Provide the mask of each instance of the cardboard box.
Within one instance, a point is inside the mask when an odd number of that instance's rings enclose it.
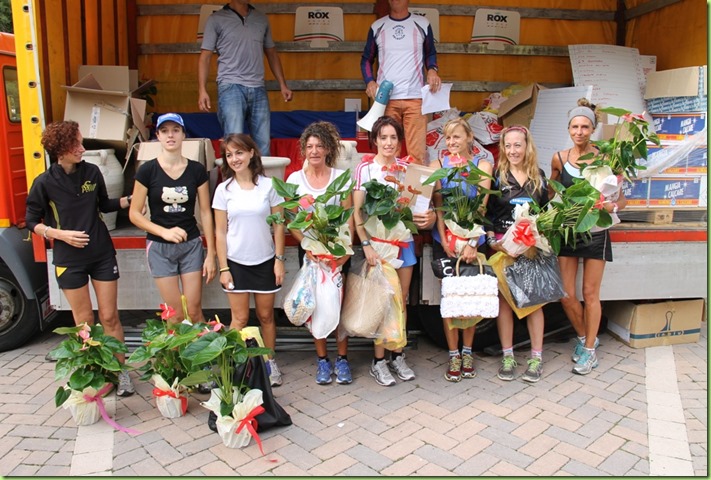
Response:
[[[661,141],[679,141],[684,140],[687,135],[694,135],[703,131],[706,127],[707,121],[705,113],[688,114],[652,114],[654,129]]]
[[[706,146],[702,146],[694,149],[686,156],[682,158],[674,165],[660,171],[660,175],[707,175],[707,163],[708,151]],[[660,146],[648,146],[648,156],[650,157],[655,153],[670,147],[666,145]]]
[[[649,191],[649,179],[642,179],[640,180],[635,180],[631,183],[627,181],[623,182],[622,190],[627,200],[627,204],[626,208],[641,207],[648,207]]]
[[[137,75],[132,75],[126,66],[82,66],[79,70],[81,79],[72,86],[64,86],[67,92],[64,119],[77,121],[83,138],[127,144],[132,137],[130,130],[135,128],[143,139],[148,139],[148,132],[145,126],[146,100],[132,97],[153,82],[147,82],[133,89],[131,83],[137,81]]]
[[[405,189],[401,196],[411,200],[410,207],[413,213],[423,213],[428,210],[434,189],[434,183],[423,186],[423,182],[433,174],[438,169],[434,167],[430,167],[413,163],[408,166],[405,175],[404,181]],[[409,187],[422,193],[414,195],[409,192]]]
[[[641,304],[625,301],[606,302],[602,312],[608,317],[607,331],[633,348],[637,348],[697,342],[700,335],[700,326],[705,317],[705,302],[702,298],[693,300],[667,301],[645,304]]]
[[[499,108],[498,115],[499,119],[505,127],[513,125],[521,125],[529,127],[535,112],[535,108],[539,91],[546,88],[536,83],[527,86],[517,94],[507,99]]]
[[[681,68],[650,73],[646,79],[646,91],[644,97],[647,101],[647,108],[650,113],[671,113],[704,112],[708,110],[706,85],[707,71],[707,66]]]
[[[696,207],[700,207],[701,189],[701,184],[706,182],[706,177],[700,176],[689,176],[685,177],[652,177],[650,181],[649,190],[649,198],[648,205],[651,207],[666,207],[675,208]]]

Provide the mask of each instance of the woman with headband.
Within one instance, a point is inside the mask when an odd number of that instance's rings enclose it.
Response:
[[[571,359],[576,363],[572,370],[575,374],[586,375],[599,365],[595,349],[600,345],[597,336],[601,318],[600,288],[606,262],[612,262],[612,253],[609,230],[593,232],[589,238],[577,238],[575,247],[564,245],[559,252],[559,262],[564,288],[567,296],[561,299],[561,303],[567,316],[576,332],[577,339]],[[551,179],[558,181],[567,188],[573,184],[575,178],[582,178],[580,167],[593,159],[579,160],[584,155],[598,152],[591,141],[591,136],[599,122],[595,108],[586,98],[578,99],[578,105],[568,113],[568,132],[573,142],[573,148],[553,154]],[[608,199],[603,204],[603,208],[610,213],[616,213],[626,205],[626,200],[621,190],[616,199]],[[579,262],[583,258],[583,284],[582,289],[584,306],[576,296],[576,280]]]
[[[501,196],[489,195],[487,207],[487,217],[491,223],[486,226],[487,244],[493,251],[505,251],[499,242],[504,234],[514,223],[513,213],[516,205],[534,202],[541,207],[548,202],[548,192],[545,174],[538,166],[536,149],[529,130],[522,126],[512,126],[503,130],[501,134],[498,166],[494,176],[493,190],[500,190]],[[514,380],[516,363],[513,352],[513,338],[514,324],[513,311],[505,299],[499,294],[499,315],[497,319],[497,326],[503,354],[502,363],[497,375],[499,379],[506,381]],[[544,326],[544,314],[541,307],[527,316],[527,324],[531,345],[531,355],[521,379],[527,382],[534,383],[540,380],[542,373],[542,357]]]

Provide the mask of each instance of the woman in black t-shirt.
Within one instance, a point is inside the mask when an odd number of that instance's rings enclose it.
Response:
[[[183,320],[181,293],[186,296],[188,314],[193,322],[204,322],[201,303],[203,276],[206,284],[216,276],[214,227],[210,202],[209,178],[205,167],[198,162],[189,160],[182,156],[182,143],[185,137],[184,121],[179,114],[170,113],[159,116],[156,125],[157,137],[162,147],[160,155],[141,166],[136,173],[133,194],[133,201],[129,213],[131,222],[148,233],[146,251],[149,269],[155,281],[164,303],[174,308],[176,315],[168,320],[177,324]],[[199,200],[199,210],[207,246],[205,255],[195,215],[195,200]],[[141,213],[146,200],[150,208],[151,215],[150,220]]]
[[[522,126],[510,126],[501,133],[499,160],[493,188],[502,191],[500,196],[490,195],[487,206],[487,218],[492,222],[487,227],[487,243],[494,251],[504,251],[499,242],[508,228],[514,223],[513,213],[516,205],[533,202],[541,207],[548,202],[547,184],[544,173],[538,166],[535,145],[528,129]],[[505,299],[499,294],[499,315],[497,319],[497,326],[503,354],[502,365],[497,375],[501,380],[510,381],[514,379],[516,363],[513,352],[513,336],[514,324],[513,311]],[[542,372],[542,356],[544,325],[544,316],[542,307],[528,315],[527,323],[531,344],[531,358],[526,362],[528,366],[522,377],[524,381],[535,383],[540,379]]]
[[[43,133],[41,142],[50,157],[51,167],[34,180],[26,202],[26,222],[27,228],[53,242],[53,262],[58,285],[69,303],[75,324],[94,325],[94,316],[88,283],[90,278],[95,292],[98,308],[99,320],[106,334],[124,342],[124,333],[119,318],[117,303],[117,282],[119,275],[116,253],[107,228],[100,216],[100,211],[106,213],[129,207],[130,197],[109,200],[103,177],[98,167],[82,160],[84,149],[78,123],[70,121],[49,124]],[[128,396],[135,392],[127,371],[119,374],[118,396]],[[125,356],[121,354],[116,356],[122,364]]]

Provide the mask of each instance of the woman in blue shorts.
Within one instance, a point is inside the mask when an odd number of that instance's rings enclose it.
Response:
[[[378,241],[370,238],[364,227],[362,208],[365,202],[366,192],[363,185],[373,179],[397,188],[398,187],[385,179],[389,167],[396,166],[406,169],[408,164],[396,156],[404,137],[403,126],[392,118],[384,115],[375,122],[369,135],[371,145],[377,147],[377,154],[373,157],[362,161],[356,168],[355,177],[356,186],[353,194],[355,227],[362,246],[366,261],[371,265],[375,265],[380,259],[378,254],[371,245],[371,241]],[[415,374],[405,361],[405,357],[401,349],[392,352],[390,362],[385,361],[385,348],[381,345],[374,345],[374,358],[369,372],[380,386],[393,386],[396,382],[390,371],[391,369],[403,382],[415,379]],[[414,241],[410,237],[407,248],[401,248],[399,259],[403,262],[397,271],[401,286],[404,304],[406,305],[414,265],[418,262],[414,250]],[[414,221],[419,230],[431,228],[437,218],[432,209],[425,214],[414,215]]]
[[[163,149],[158,157],[145,163],[136,172],[133,193],[133,201],[129,213],[131,222],[147,233],[146,252],[149,270],[154,279],[164,303],[175,308],[176,315],[169,320],[178,323],[182,321],[181,294],[186,296],[188,314],[193,322],[204,322],[201,304],[203,276],[208,284],[216,275],[214,229],[210,202],[209,179],[205,166],[182,156],[182,143],[185,137],[185,129],[182,117],[174,113],[167,113],[157,118],[156,133]],[[195,201],[199,201],[199,211],[207,247],[206,256],[195,216]],[[150,210],[150,220],[141,213],[147,199]]]

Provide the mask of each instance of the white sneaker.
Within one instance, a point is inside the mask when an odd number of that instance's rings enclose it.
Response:
[[[377,362],[373,361],[371,365],[370,371],[370,375],[374,377],[375,381],[382,386],[392,386],[396,384],[395,380],[389,371],[387,365],[386,361],[384,359]]]
[[[270,372],[269,375],[270,382],[272,387],[281,386],[283,382],[282,379],[282,375],[274,359],[269,359],[268,364]]]
[[[397,356],[394,360],[390,360],[389,365],[390,369],[394,371],[401,380],[406,381],[412,380],[415,378],[415,374],[411,368],[406,364],[405,359],[405,354]]]
[[[118,376],[119,381],[116,392],[117,396],[125,397],[133,395],[135,392],[135,390],[130,377],[127,371],[121,371]]]

